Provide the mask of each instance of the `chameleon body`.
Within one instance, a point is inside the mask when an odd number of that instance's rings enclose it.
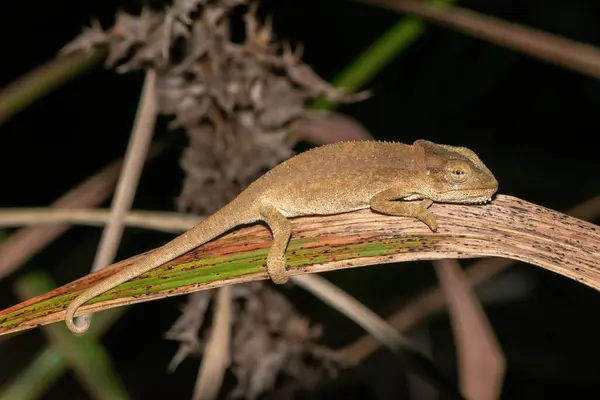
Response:
[[[148,254],[145,258],[98,283],[74,299],[67,309],[65,318],[68,328],[75,333],[84,333],[90,326],[88,315],[83,316],[83,325],[75,325],[74,318],[77,309],[91,299],[119,285],[153,269],[219,236],[236,227],[261,221],[267,224],[273,234],[273,242],[266,259],[266,269],[273,282],[283,285],[287,280],[285,251],[291,236],[291,225],[288,218],[301,216],[338,214],[368,208],[383,214],[418,218],[433,231],[437,230],[436,218],[427,208],[434,202],[477,204],[489,201],[498,188],[497,180],[475,153],[466,148],[442,145],[418,139],[411,145],[394,142],[362,141],[329,144],[301,153],[278,165],[256,180],[227,205],[186,232]]]

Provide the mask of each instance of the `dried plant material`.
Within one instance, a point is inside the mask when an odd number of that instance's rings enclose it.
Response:
[[[455,6],[446,5],[433,5],[429,2],[412,0],[358,0],[364,3],[371,4],[398,12],[412,14],[425,20],[443,25],[472,36],[522,53],[553,64],[596,78],[600,78],[600,50],[596,47],[532,28]]]
[[[308,318],[300,316],[284,296],[261,282],[255,282],[248,285],[231,286],[231,298],[233,302],[231,351],[232,371],[236,378],[237,386],[229,395],[233,398],[255,399],[272,389],[277,378],[294,378],[292,382],[305,388],[314,385],[325,376],[335,376],[339,367],[337,360],[332,351],[320,346],[316,343],[321,335],[321,327],[311,324]],[[188,356],[201,354],[202,347],[206,353],[213,349],[198,338],[209,300],[216,291],[197,292],[191,297],[184,312],[167,335],[169,339],[181,341],[180,348],[171,365],[175,365]],[[196,308],[198,304],[204,304],[203,309],[197,309],[196,318],[192,318],[188,307]],[[208,355],[204,353],[203,362]],[[214,331],[210,331],[211,337]]]
[[[506,365],[506,360],[491,326],[465,274],[456,260],[443,259],[434,261],[435,269],[449,308],[456,346],[461,390],[465,398],[473,400],[496,400],[500,398],[501,391]]]
[[[246,0],[208,0],[204,1],[178,0],[163,12],[144,8],[138,17],[119,11],[113,28],[103,31],[96,22],[62,50],[66,53],[106,46],[109,52],[107,65],[122,73],[134,69],[155,68],[158,79],[159,112],[173,117],[170,127],[184,129],[189,136],[190,144],[182,157],[181,164],[186,174],[183,190],[178,201],[178,209],[205,214],[214,212],[230,200],[266,170],[292,155],[292,148],[296,140],[287,133],[288,128],[296,121],[306,116],[308,102],[320,97],[339,102],[354,102],[366,98],[366,93],[351,94],[328,84],[300,59],[300,52],[293,52],[290,45],[276,40],[269,21],[262,23],[257,16],[257,3]],[[243,17],[245,36],[241,42],[233,42],[229,30],[232,11],[239,6],[247,8]]]
[[[202,185],[190,184],[185,184],[179,200],[179,208],[209,214],[213,213],[236,196],[244,188],[257,177],[264,167],[268,169],[274,167],[283,159],[289,158],[293,155],[289,145],[281,145],[287,141],[284,132],[257,135],[253,136],[249,134],[231,138],[227,132],[224,137],[205,127],[198,127],[189,129],[190,145],[184,152],[180,163],[187,174],[186,182],[203,182]],[[210,152],[203,154],[197,150],[210,148],[217,145],[220,149],[220,153]]]
[[[229,367],[231,356],[229,352],[230,348],[230,343],[232,319],[232,311],[231,288],[227,286],[217,289],[216,304],[210,335],[206,344],[201,366],[199,371],[193,398],[195,400],[211,400],[216,399],[219,393],[226,369]]]
[[[204,322],[205,315],[207,311],[212,295],[216,291],[205,291],[193,293],[189,296],[188,301],[182,310],[182,314],[171,328],[164,336],[168,339],[180,342],[179,349],[171,361],[168,368],[170,372],[173,372],[181,362],[191,355],[201,354],[203,343],[198,337],[198,333]]]
[[[399,331],[406,332],[437,312],[442,311],[446,304],[444,295],[439,287],[435,287],[418,295],[406,305],[386,319],[388,323],[393,326]],[[514,259],[494,258],[480,260],[474,263],[466,269],[465,274],[471,286],[477,286],[487,282],[516,263]],[[371,336],[366,335],[353,343],[338,351],[344,362],[356,366],[380,347],[380,342]],[[600,196],[596,196],[566,211],[566,213],[574,217],[589,221],[594,219],[600,215]]]
[[[333,112],[325,111],[323,112],[313,112],[306,117],[297,121],[291,130],[292,134],[296,135],[298,138],[314,145],[323,145],[337,142],[346,141],[373,140],[373,136],[356,120],[348,116]]]
[[[259,283],[239,287],[240,291],[247,290],[244,304],[238,310],[233,339],[234,352],[232,352],[234,363],[233,371],[238,381],[238,386],[231,395],[232,398],[256,399],[263,393],[273,388],[276,378],[281,375],[294,378],[294,382],[304,388],[311,387],[325,376],[334,377],[337,371],[337,363],[333,352],[316,344],[322,333],[321,327],[311,324],[310,319],[300,316],[286,298],[267,285]],[[314,364],[313,368],[304,361],[310,357]]]
[[[600,229],[595,225],[511,196],[499,195],[490,205],[463,205],[433,204],[431,210],[438,220],[438,232],[432,232],[419,221],[409,218],[386,216],[366,210],[329,216],[297,218],[292,220],[292,239],[288,248],[288,273],[294,275],[394,262],[451,258],[503,257],[530,263],[572,279],[600,291],[600,272],[596,267],[600,261]],[[271,244],[271,236],[267,228],[259,225],[240,229],[197,248],[88,302],[78,310],[80,314],[228,285],[266,279],[265,260],[267,250]],[[45,324],[64,320],[66,305],[85,289],[137,261],[147,253],[143,253],[72,282],[44,295],[0,311],[0,335],[32,328]]]

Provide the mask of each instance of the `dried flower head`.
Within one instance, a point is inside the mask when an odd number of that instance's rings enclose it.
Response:
[[[270,22],[261,23],[257,16],[257,4],[244,0],[178,0],[163,12],[144,8],[139,17],[119,11],[113,27],[104,32],[96,22],[78,38],[64,48],[64,52],[87,50],[100,46],[108,47],[107,66],[125,72],[136,69],[154,68],[158,75],[158,92],[160,113],[173,116],[170,127],[185,129],[191,143],[180,161],[186,175],[178,209],[210,214],[225,204],[263,172],[292,155],[294,140],[287,132],[289,125],[307,115],[306,103],[320,97],[339,102],[357,101],[366,97],[365,93],[351,94],[333,87],[318,77],[310,67],[302,62],[300,51],[293,52],[290,45],[276,40]],[[245,33],[243,40],[234,43],[229,29],[232,10],[240,5],[248,10],[243,18]]]

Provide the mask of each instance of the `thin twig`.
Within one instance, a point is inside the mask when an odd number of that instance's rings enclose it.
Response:
[[[307,274],[292,277],[294,283],[312,293],[325,303],[347,316],[377,339],[397,356],[407,368],[437,388],[442,389],[446,394],[450,394],[457,398],[462,398],[455,387],[447,377],[443,376],[429,358],[418,349],[408,340],[400,334],[378,315],[341,289],[320,276]]]
[[[101,209],[63,209],[41,208],[8,208],[0,209],[0,227],[25,226],[43,226],[47,228],[57,224],[62,224],[96,226],[105,226],[110,216],[110,211]],[[174,212],[142,211],[131,211],[125,215],[123,222],[128,226],[172,233],[179,233],[188,229],[202,220],[201,216],[189,214],[182,214]]]
[[[415,297],[411,302],[386,319],[396,330],[405,332],[411,329],[432,315],[443,310],[446,305],[444,295],[439,287],[430,289]],[[516,260],[501,258],[491,258],[474,262],[465,272],[467,279],[473,287],[483,284],[515,264]],[[339,351],[340,356],[349,364],[356,365],[377,350],[380,346],[380,342],[370,335],[366,335]],[[596,196],[566,211],[571,216],[585,220],[592,220],[600,216],[600,196]]]
[[[231,337],[232,309],[231,288],[227,286],[218,289],[210,336],[205,346],[200,369],[199,370],[193,397],[194,400],[212,400],[217,398],[220,390],[224,375],[231,362],[230,347]]]
[[[123,220],[126,213],[130,210],[138,185],[144,163],[153,134],[157,113],[156,82],[156,74],[153,70],[149,70],[146,75],[141,97],[129,144],[124,158],[124,162],[111,207],[111,215],[103,232],[93,265],[92,272],[101,269],[113,262],[121,239],[124,227]]]
[[[123,167],[121,172],[111,207],[111,216],[103,231],[92,267],[92,272],[100,270],[113,262],[124,230],[123,220],[126,213],[130,210],[138,185],[141,173],[150,145],[154,130],[157,113],[156,80],[156,73],[152,70],[147,70],[141,96],[129,144],[124,159]],[[82,319],[85,325],[89,325],[90,315],[83,315]]]
[[[596,47],[579,42],[529,27],[451,5],[433,5],[429,2],[412,0],[357,0],[357,1],[377,6],[398,12],[412,14],[430,22],[436,23],[475,37],[522,53],[552,64],[558,65],[591,77],[600,78],[600,50]]]

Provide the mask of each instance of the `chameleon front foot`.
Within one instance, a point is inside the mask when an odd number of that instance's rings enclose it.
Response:
[[[436,232],[437,230],[437,224],[435,216],[427,209],[434,203],[431,199],[426,199],[416,202],[392,201],[388,197],[394,198],[395,191],[391,191],[391,194],[384,192],[380,195],[374,197],[371,202],[371,208],[375,211],[388,215],[410,217],[416,218],[427,225],[431,231]]]
[[[417,211],[414,216],[419,220],[424,223],[429,227],[431,231],[436,232],[437,230],[437,222],[435,216],[427,209],[433,204],[433,200],[426,199],[422,200]]]

